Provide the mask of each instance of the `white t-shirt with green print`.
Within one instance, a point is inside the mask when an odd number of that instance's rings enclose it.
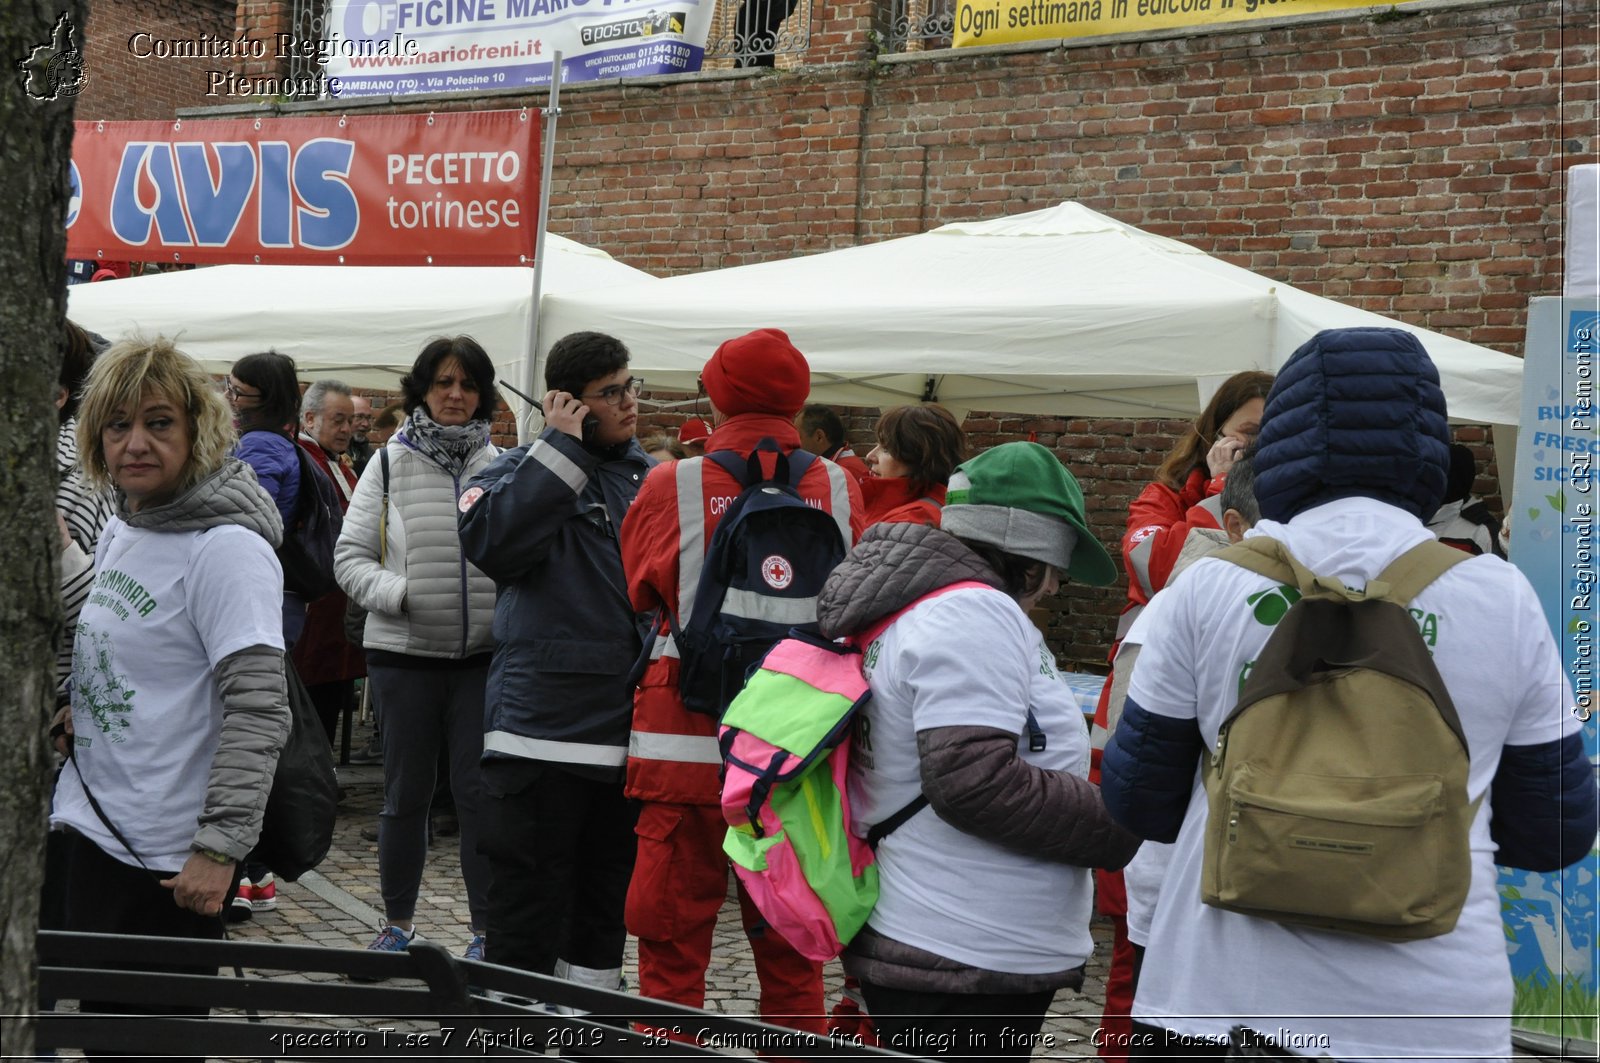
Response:
[[[187,859],[205,799],[210,771],[220,734],[222,705],[212,669],[227,656],[255,645],[282,649],[281,569],[268,544],[255,531],[229,525],[189,533],[135,529],[114,518],[104,531],[97,550],[95,582],[80,615],[74,647],[72,713],[78,771],[69,764],[59,777],[50,824],[79,831],[116,859],[160,871],[177,871]],[[132,845],[138,860],[119,843],[85,798],[79,772],[105,814]]]
[[[1348,1060],[1370,1057],[1457,1059],[1509,1055],[1512,987],[1500,912],[1486,797],[1471,830],[1472,876],[1468,899],[1455,930],[1441,937],[1400,943],[1293,927],[1205,906],[1199,888],[1208,803],[1197,771],[1189,805],[1156,904],[1133,1012],[1136,1019],[1185,1034],[1220,1037],[1238,1020],[1273,1035],[1292,1030],[1299,1052]],[[1536,594],[1518,569],[1486,554],[1456,565],[1420,593],[1411,610],[1460,715],[1470,751],[1469,798],[1487,794],[1504,746],[1549,743],[1582,726],[1571,713],[1572,694]],[[1128,700],[1159,716],[1193,720],[1208,749],[1238,696],[1241,675],[1260,652],[1291,598],[1269,579],[1222,560],[1198,560],[1141,615],[1143,641]],[[1359,588],[1402,553],[1432,536],[1413,515],[1373,500],[1350,498],[1309,509],[1286,524],[1262,520],[1253,532],[1279,539],[1307,568]]]
[[[952,726],[994,728],[1019,734],[1018,757],[1035,767],[1087,777],[1090,745],[1081,710],[1036,627],[1012,597],[986,587],[953,591],[912,607],[867,648],[863,665],[873,692],[858,720],[850,780],[852,815],[859,829],[888,819],[922,792],[916,732]],[[1037,859],[959,830],[925,807],[882,841],[876,852],[881,892],[868,925],[889,938],[974,967],[1009,973],[1042,974],[1068,970],[1085,961],[1094,949],[1089,931],[1093,887],[1089,869]],[[1046,737],[1044,751],[1031,750],[1026,722],[1029,709]]]

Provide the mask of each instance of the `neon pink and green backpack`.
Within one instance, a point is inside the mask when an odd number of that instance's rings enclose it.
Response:
[[[719,734],[724,770],[720,803],[729,828],[723,848],[765,920],[802,955],[820,962],[837,956],[866,922],[878,898],[878,875],[873,853],[879,841],[928,804],[922,795],[859,838],[853,830],[848,785],[855,716],[872,696],[862,670],[862,652],[895,620],[919,603],[952,591],[986,586],[965,580],[927,594],[844,643],[793,632],[769,651],[722,717]]]

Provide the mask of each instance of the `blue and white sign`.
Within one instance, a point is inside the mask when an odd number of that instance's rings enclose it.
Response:
[[[1578,712],[1586,721],[1583,740],[1591,762],[1597,761],[1595,668],[1600,631],[1595,608],[1597,593],[1596,522],[1600,517],[1595,468],[1600,458],[1600,434],[1597,430],[1596,382],[1600,375],[1600,300],[1542,297],[1531,301],[1525,360],[1522,413],[1513,500],[1508,512],[1511,529],[1511,557],[1538,592],[1566,664]],[[1514,1024],[1518,1028],[1594,1042],[1596,1034],[1600,955],[1596,935],[1600,850],[1600,846],[1559,875],[1501,869],[1500,890],[1515,989]]]
[[[70,192],[65,227],[70,229],[78,217],[82,206],[83,194],[81,177],[75,162],[69,162],[69,172]]]
[[[333,0],[328,23],[333,37],[317,44],[326,60],[324,72],[341,96],[487,90],[549,85],[554,52],[563,53],[563,83],[680,73],[700,69],[713,14],[714,0]]]

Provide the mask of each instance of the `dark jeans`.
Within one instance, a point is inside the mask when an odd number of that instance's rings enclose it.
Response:
[[[921,1057],[958,1057],[968,1059],[1026,1059],[1031,1056],[1055,991],[1023,994],[965,994],[925,992],[888,988],[863,980],[861,988],[882,1047]]]
[[[448,750],[451,787],[460,824],[460,857],[473,930],[483,931],[487,906],[488,863],[477,851],[481,825],[480,797],[485,684],[488,666],[444,669],[406,668],[371,664],[368,677],[383,705],[384,804],[379,823],[379,872],[386,917],[392,921],[410,921],[414,917],[428,846],[428,812],[434,793],[441,747]]]
[[[122,862],[105,853],[95,843],[74,832],[66,832],[60,845],[60,881],[46,882],[46,891],[61,896],[64,908],[63,929],[78,932],[175,937],[216,940],[224,938],[224,924],[220,916],[203,916],[175,904],[172,891],[159,885],[159,880],[177,873],[157,870],[157,874]],[[80,1002],[80,1012],[206,1016],[207,1008],[177,1005],[145,1004],[136,1005],[84,1000]],[[129,965],[123,968],[187,974],[215,975],[218,968],[199,965]],[[117,1058],[94,1052],[94,1058]],[[224,911],[233,892],[224,901]]]
[[[624,797],[621,779],[605,782],[580,777],[556,765],[523,764],[486,767],[481,847],[490,865],[487,961],[550,975],[558,958],[578,967],[606,970],[622,967],[625,941],[624,903],[635,860],[637,806]],[[514,780],[504,784],[496,773],[509,771]]]

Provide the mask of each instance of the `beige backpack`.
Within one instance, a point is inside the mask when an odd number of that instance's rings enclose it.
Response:
[[[1360,592],[1308,571],[1272,538],[1254,537],[1214,555],[1300,590],[1249,671],[1236,706],[1224,722],[1203,773],[1210,808],[1202,870],[1202,898],[1208,905],[1265,919],[1392,940],[1412,940],[1442,935],[1454,928],[1471,883],[1469,833],[1478,803],[1466,800],[1469,754],[1458,715],[1408,607],[1415,594],[1468,555],[1431,540],[1404,553]]]

